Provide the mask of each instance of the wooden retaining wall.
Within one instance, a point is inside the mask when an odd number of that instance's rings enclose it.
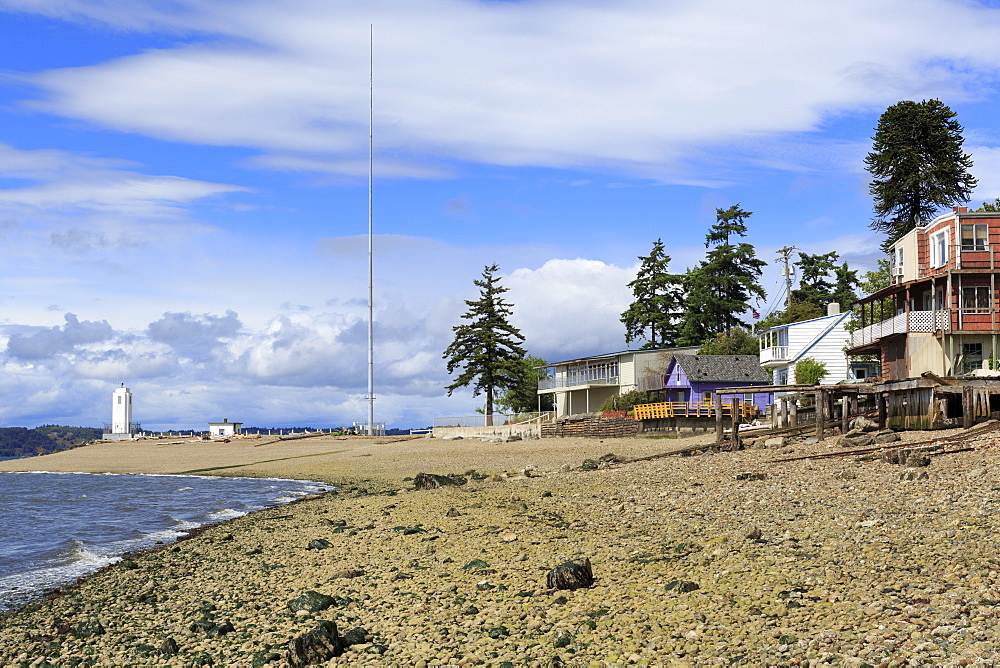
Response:
[[[541,429],[541,438],[557,437],[608,438],[634,436],[642,431],[642,423],[630,417],[614,417],[606,418],[593,414],[582,414],[561,418],[552,423],[542,424]]]

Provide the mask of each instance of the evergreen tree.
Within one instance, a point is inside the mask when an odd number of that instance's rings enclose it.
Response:
[[[685,275],[684,284],[686,291],[685,306],[678,344],[683,345],[700,345],[722,332],[728,332],[742,323],[738,315],[750,309],[749,302],[753,297],[764,299],[766,294],[759,281],[765,262],[757,258],[753,246],[745,242],[731,243],[731,236],[745,237],[747,231],[745,219],[753,214],[735,205],[727,209],[717,209],[717,220],[706,236],[706,247],[711,249],[701,263]]]
[[[627,344],[640,337],[648,340],[642,347],[647,349],[673,345],[677,336],[677,322],[682,312],[683,292],[682,288],[683,276],[668,273],[668,266],[671,258],[665,254],[662,239],[656,239],[649,256],[639,256],[641,264],[635,279],[628,284],[635,298],[627,310],[620,315],[626,330],[625,337]]]
[[[933,99],[920,102],[903,101],[891,106],[881,115],[873,142],[873,149],[865,159],[866,168],[873,177],[869,190],[874,199],[874,218],[870,227],[887,235],[882,249],[886,249],[919,224],[932,218],[940,208],[968,201],[978,181],[969,172],[972,166],[971,156],[963,152],[962,126],[955,120],[956,114],[939,100]]]
[[[554,395],[550,393],[538,395],[539,375],[537,368],[545,366],[547,362],[541,358],[533,356],[526,356],[519,361],[518,378],[516,385],[502,392],[497,400],[497,404],[502,408],[512,413],[531,413],[537,410],[546,411],[554,411]]]
[[[860,284],[857,271],[849,269],[848,264],[845,262],[835,269],[835,280],[831,303],[836,302],[840,304],[841,312],[845,313],[851,309],[851,305],[858,297],[855,290]]]
[[[842,313],[849,309],[856,296],[854,289],[860,284],[856,271],[850,269],[847,263],[837,264],[839,256],[835,251],[824,254],[811,255],[803,253],[799,254],[800,260],[794,264],[800,268],[800,281],[799,288],[792,291],[793,303],[808,303],[816,306],[821,315],[825,315],[827,306],[831,303],[840,303]]]
[[[444,353],[443,358],[447,360],[447,372],[452,375],[458,368],[461,372],[456,380],[445,388],[450,396],[456,388],[472,385],[473,397],[485,392],[486,398],[485,410],[487,426],[491,426],[495,392],[514,388],[521,378],[522,361],[526,354],[520,343],[525,340],[520,331],[509,323],[512,305],[504,301],[500,295],[508,291],[494,274],[500,270],[496,264],[485,266],[481,279],[473,281],[480,289],[480,300],[465,302],[469,309],[462,317],[467,323],[454,326],[455,337]]]
[[[824,314],[827,305],[832,299],[834,285],[829,279],[829,274],[836,269],[836,261],[839,256],[835,251],[830,253],[812,255],[804,253],[799,253],[799,259],[795,264],[799,269],[799,288],[792,290],[792,301],[796,303],[814,303]]]

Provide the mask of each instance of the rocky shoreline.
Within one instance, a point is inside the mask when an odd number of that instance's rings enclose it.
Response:
[[[803,665],[994,665],[1000,649],[1000,560],[996,548],[1000,484],[995,430],[970,440],[971,449],[934,458],[918,472],[876,455],[774,461],[835,451],[834,441],[625,462],[632,454],[673,448],[674,442],[606,441],[564,450],[563,460],[513,470],[433,471],[464,474],[465,484],[417,491],[405,480],[344,484],[340,491],[248,515],[97,573],[66,593],[0,621],[0,665],[284,665],[311,642],[343,653],[328,665],[412,666]],[[594,583],[574,590],[552,589],[546,575],[557,565],[588,558]],[[594,469],[576,469],[597,448],[620,453]],[[905,434],[909,441],[955,436],[950,434]],[[487,446],[516,452],[519,443]]]

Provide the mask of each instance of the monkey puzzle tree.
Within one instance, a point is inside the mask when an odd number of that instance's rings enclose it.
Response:
[[[874,199],[874,218],[870,227],[887,234],[882,246],[886,249],[919,224],[928,220],[943,207],[968,201],[978,181],[968,172],[972,165],[971,155],[963,153],[963,127],[955,120],[957,114],[938,99],[919,101],[901,101],[891,106],[881,115],[873,142],[872,150],[865,159],[866,168],[873,177],[869,190]]]
[[[525,340],[520,331],[509,323],[512,305],[502,300],[502,294],[508,291],[494,274],[500,270],[496,264],[485,266],[481,279],[475,280],[474,284],[480,288],[480,299],[464,301],[470,309],[461,317],[469,322],[453,327],[454,339],[443,354],[449,374],[460,371],[458,378],[445,388],[450,396],[456,388],[472,385],[473,396],[486,393],[485,413],[487,426],[491,426],[494,401],[497,391],[513,389],[522,380],[523,359],[527,353],[519,344]]]

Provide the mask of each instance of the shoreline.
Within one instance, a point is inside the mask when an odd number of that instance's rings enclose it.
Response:
[[[555,656],[566,665],[717,665],[719,658],[734,664],[779,665],[856,661],[848,665],[993,661],[1000,649],[1000,572],[992,548],[1000,502],[1000,457],[985,439],[973,450],[935,458],[922,478],[900,480],[907,468],[877,460],[846,459],[775,462],[775,458],[832,451],[829,442],[696,456],[659,458],[585,471],[574,469],[584,460],[613,452],[626,459],[667,452],[689,440],[607,439],[603,442],[547,439],[515,443],[425,442],[423,451],[390,443],[371,453],[358,443],[345,453],[308,457],[310,467],[335,473],[349,485],[337,491],[256,512],[203,528],[198,535],[136,557],[136,568],[110,567],[35,610],[0,620],[0,663],[20,666],[43,656],[55,664],[99,658],[98,663],[188,665],[207,658],[219,665],[280,665],[289,641],[330,620],[357,641],[328,665],[551,665]],[[426,463],[477,460],[485,477],[457,487],[411,492],[402,478],[421,472],[464,473],[461,465],[423,470]],[[545,575],[550,568],[576,557],[590,558],[596,580],[594,586],[565,592],[547,589]],[[332,608],[294,612],[288,603],[309,590],[332,597]],[[306,460],[281,460],[275,466],[284,471]],[[177,653],[158,653],[168,638],[177,645]]]

